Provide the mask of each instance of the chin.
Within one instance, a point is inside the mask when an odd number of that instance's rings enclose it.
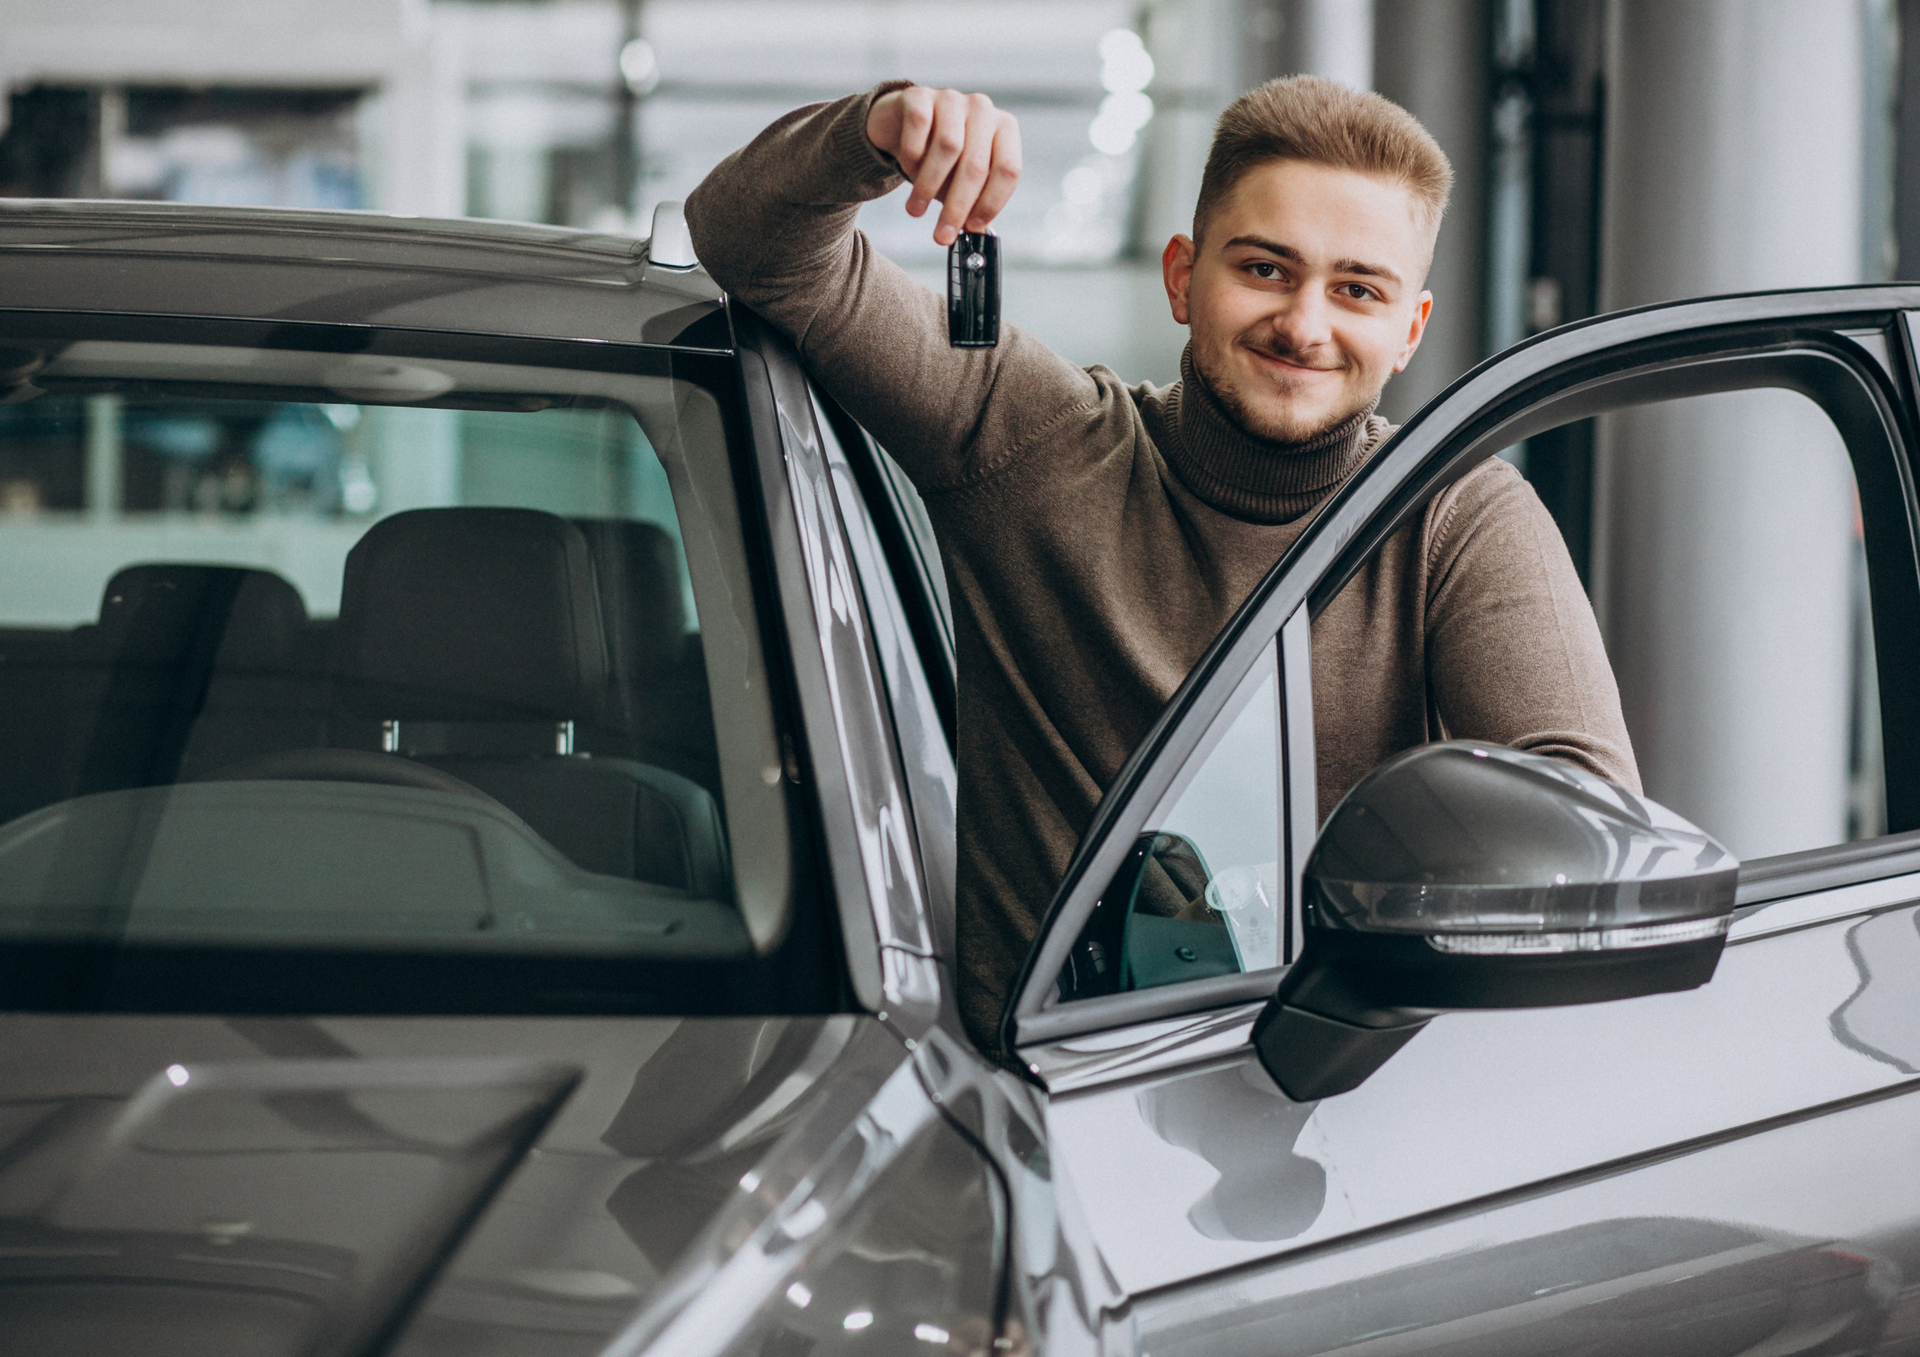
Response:
[[[1344,406],[1307,409],[1292,401],[1255,402],[1247,400],[1242,393],[1236,392],[1222,401],[1238,424],[1249,433],[1270,441],[1291,443],[1304,441],[1320,435],[1350,417],[1355,411]]]
[[[1233,370],[1228,364],[1203,361],[1196,352],[1198,373],[1237,425],[1249,434],[1271,442],[1301,442],[1323,433],[1350,417],[1359,407],[1340,399],[1308,402],[1301,392],[1277,391],[1270,372],[1262,368],[1221,379]]]

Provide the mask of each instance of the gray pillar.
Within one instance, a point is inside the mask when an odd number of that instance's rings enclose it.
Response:
[[[1269,75],[1302,73],[1323,76],[1358,90],[1372,89],[1374,75],[1374,0],[1279,0],[1274,10],[1279,21],[1275,26],[1276,67]]]
[[[1845,838],[1851,480],[1836,432],[1811,403],[1783,391],[1729,395],[1628,411],[1602,422],[1597,452],[1594,588],[1647,792],[1721,836],[1743,857],[1762,856]],[[1859,278],[1862,130],[1862,33],[1858,0],[1616,0],[1610,31],[1601,274],[1602,310],[1705,294],[1852,282]]]
[[[1142,34],[1155,64],[1155,79],[1150,91],[1156,102],[1156,114],[1143,133],[1139,180],[1139,252],[1157,273],[1159,253],[1173,235],[1191,233],[1194,208],[1215,122],[1226,106],[1243,91],[1240,55],[1245,23],[1240,0],[1147,0]]]
[[[1485,174],[1491,41],[1486,0],[1376,0],[1374,20],[1374,88],[1418,117],[1450,157],[1456,176],[1451,202],[1427,282],[1435,302],[1425,338],[1406,371],[1388,383],[1380,412],[1400,423],[1484,356],[1484,240],[1486,231]]]

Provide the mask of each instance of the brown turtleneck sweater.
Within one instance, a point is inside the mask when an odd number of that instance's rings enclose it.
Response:
[[[991,351],[949,347],[944,303],[875,252],[853,223],[859,204],[893,190],[902,178],[864,133],[870,99],[889,86],[787,115],[717,168],[686,203],[697,254],[720,285],[792,336],[819,380],[904,466],[922,493],[940,541],[954,605],[959,672],[959,999],[970,1033],[989,1051],[1006,989],[1103,790],[1196,659],[1329,494],[1381,443],[1389,426],[1365,413],[1305,444],[1278,444],[1245,434],[1196,379],[1188,354],[1172,387],[1126,386],[1106,367],[1075,368],[1011,325]],[[1587,601],[1553,522],[1512,466],[1493,459],[1451,486],[1387,543],[1312,625],[1320,811],[1393,752],[1442,736],[1482,738],[1553,755],[1638,787],[1614,681]]]

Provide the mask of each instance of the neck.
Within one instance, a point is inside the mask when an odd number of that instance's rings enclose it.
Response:
[[[1190,345],[1181,359],[1181,381],[1167,394],[1167,426],[1160,439],[1161,451],[1176,476],[1194,495],[1225,514],[1249,521],[1274,524],[1288,522],[1312,510],[1357,468],[1379,439],[1370,405],[1318,434],[1298,441],[1271,440],[1246,431],[1215,397],[1195,368]]]

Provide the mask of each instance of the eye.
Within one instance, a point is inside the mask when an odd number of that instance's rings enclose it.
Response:
[[[1247,267],[1258,277],[1264,280],[1276,280],[1282,276],[1278,265],[1270,261],[1255,261]]]
[[[1372,299],[1375,295],[1372,289],[1359,283],[1350,283],[1341,285],[1340,292],[1352,300],[1363,301]]]

